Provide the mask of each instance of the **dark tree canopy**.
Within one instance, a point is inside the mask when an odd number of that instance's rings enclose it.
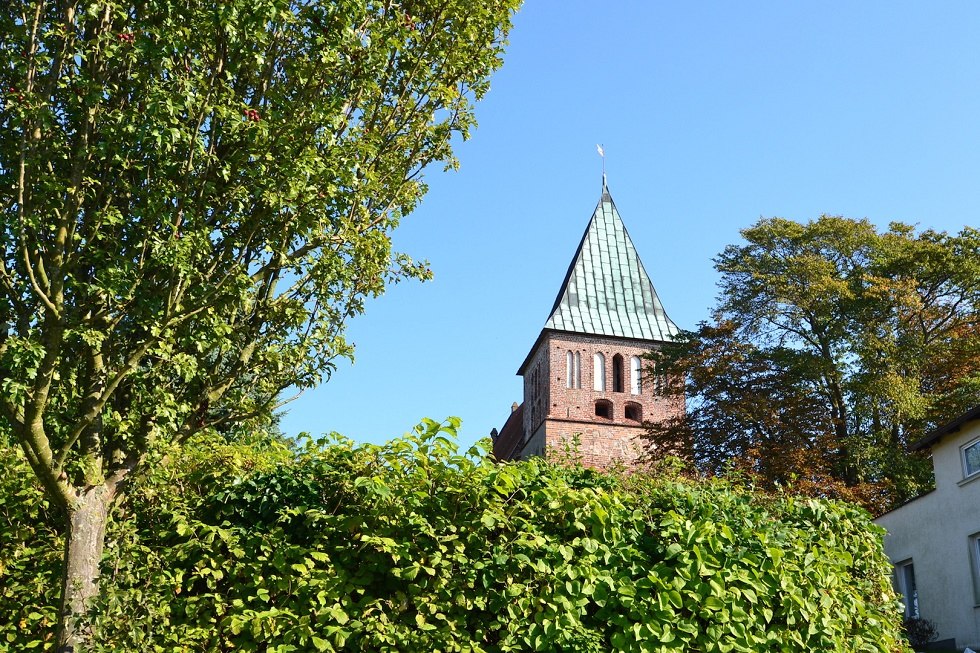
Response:
[[[928,485],[931,471],[924,457],[907,453],[907,447],[931,429],[976,404],[980,395],[980,232],[969,227],[954,235],[893,224],[882,233],[867,221],[824,216],[808,224],[769,218],[742,232],[747,244],[729,246],[715,261],[723,279],[714,318],[664,352],[669,366],[685,375],[689,404],[687,419],[653,428],[651,435],[660,442],[680,438],[690,444],[694,462],[704,471],[715,472],[730,466],[740,467],[768,485],[793,485],[809,493],[843,496],[877,509],[915,495]]]
[[[430,275],[427,267],[391,250],[389,232],[415,207],[426,189],[419,174],[433,161],[455,166],[450,141],[473,128],[473,101],[486,93],[519,0],[407,0],[403,2],[363,0],[186,0],[9,0],[0,13],[0,412],[51,498],[71,515],[93,500],[103,514],[118,486],[162,443],[179,443],[199,431],[267,415],[284,388],[316,385],[351,348],[344,338],[344,323],[391,282]]]

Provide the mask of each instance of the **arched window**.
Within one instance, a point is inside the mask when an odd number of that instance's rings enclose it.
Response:
[[[580,352],[576,351],[574,354],[574,387],[580,390],[581,386],[581,357]]]
[[[642,369],[641,359],[637,356],[632,356],[630,360],[630,368],[631,394],[636,395],[640,395],[642,391],[642,381],[641,377]]]
[[[566,388],[574,388],[574,355],[572,351],[568,351],[566,355]]]
[[[627,420],[638,422],[642,422],[642,406],[636,402],[626,402],[624,409],[624,415]]]
[[[605,356],[601,353],[596,353],[594,356],[594,391],[605,391],[606,387],[605,368]]]
[[[595,401],[595,416],[611,420],[613,417],[613,405],[611,401],[604,399],[600,399]]]
[[[651,373],[653,394],[660,395],[666,391],[666,384],[667,382],[666,375],[660,370],[656,364],[653,364],[650,369]]]
[[[613,392],[624,392],[624,364],[623,357],[619,354],[615,354],[612,360],[613,370]]]

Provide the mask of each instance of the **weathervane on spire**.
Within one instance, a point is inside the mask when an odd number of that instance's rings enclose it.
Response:
[[[598,153],[602,160],[602,177],[603,189],[606,185],[605,158],[604,150],[601,144],[596,144],[596,148]]]

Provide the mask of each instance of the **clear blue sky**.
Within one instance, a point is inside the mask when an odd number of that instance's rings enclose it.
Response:
[[[462,443],[468,444],[500,427],[523,389],[516,371],[542,328],[569,263],[599,197],[601,178],[596,142],[605,145],[609,188],[670,317],[684,329],[706,318],[715,299],[717,275],[711,259],[761,217],[779,216],[805,222],[824,213],[869,219],[882,226],[896,220],[951,232],[980,222],[980,2],[689,2],[542,0],[529,2],[517,16],[503,67],[494,77],[492,90],[476,110],[480,126],[458,149],[460,172],[427,174],[430,190],[419,210],[404,221],[394,238],[397,249],[431,261],[435,280],[394,286],[349,325],[349,337],[357,345],[356,364],[342,363],[330,381],[291,404],[281,426],[287,434],[339,432],[360,441],[381,442],[409,430],[421,418],[462,417]]]

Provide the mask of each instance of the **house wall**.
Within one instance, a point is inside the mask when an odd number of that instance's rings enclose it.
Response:
[[[936,482],[935,490],[877,518],[875,522],[887,530],[884,542],[885,552],[894,565],[911,559],[914,566],[920,615],[936,623],[940,639],[955,638],[957,646],[980,649],[980,608],[976,600],[977,566],[976,549],[971,547],[971,537],[980,533],[980,473],[965,480],[960,447],[980,437],[980,420],[966,423],[962,430],[946,435],[933,446],[932,453]]]

